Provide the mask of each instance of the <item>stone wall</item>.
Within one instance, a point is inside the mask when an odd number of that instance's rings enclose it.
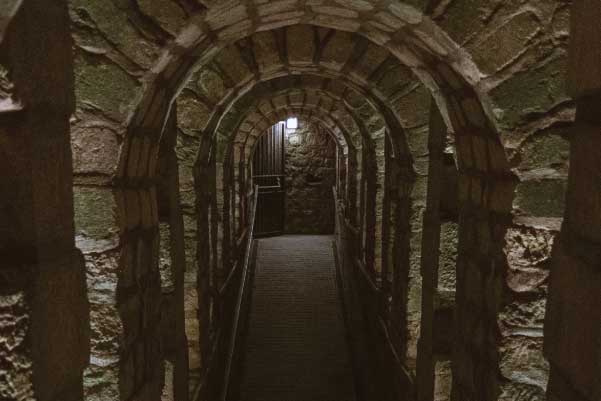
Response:
[[[298,234],[332,234],[334,227],[334,204],[332,192],[336,177],[336,144],[333,138],[320,127],[305,121],[299,121],[299,127],[296,131],[287,130],[285,161],[286,184],[285,229],[287,233]]]
[[[209,364],[226,313],[221,289],[235,263],[238,238],[244,231],[244,212],[230,213],[232,205],[248,196],[233,187],[232,172],[242,165],[255,138],[285,113],[299,113],[320,121],[338,138],[346,139],[358,163],[347,169],[349,190],[341,214],[353,253],[348,262],[361,291],[354,305],[366,305],[367,340],[379,346],[374,353],[398,382],[417,375],[418,341],[444,310],[454,309],[453,390],[457,399],[499,400],[544,399],[549,367],[543,358],[543,316],[547,309],[545,339],[552,374],[548,392],[552,400],[599,400],[598,293],[598,194],[594,192],[598,176],[599,80],[598,20],[601,12],[597,1],[583,1],[573,6],[574,45],[570,75],[572,94],[578,98],[578,119],[574,130],[574,106],[563,83],[568,68],[569,0],[400,2],[345,0],[263,2],[172,0],[118,2],[106,0],[69,0],[71,28],[64,4],[9,0],[0,12],[0,172],[0,212],[1,255],[9,262],[2,281],[1,310],[7,312],[7,343],[16,343],[14,356],[2,348],[0,356],[12,369],[0,382],[1,397],[16,398],[12,382],[22,382],[22,398],[34,393],[39,400],[81,399],[81,370],[88,361],[85,279],[91,312],[91,357],[84,381],[87,399],[157,399],[163,381],[164,349],[161,291],[160,239],[173,238],[186,265],[186,316],[192,368],[199,383]],[[450,135],[449,148],[456,162],[453,185],[445,185],[443,194],[456,201],[456,213],[430,222],[427,202],[431,157],[426,141],[431,103],[437,104]],[[183,227],[179,236],[169,236],[159,223],[161,190],[157,182],[157,159],[164,134],[172,135],[178,163]],[[448,396],[448,351],[436,367],[438,398]],[[176,97],[179,130],[164,131]],[[442,249],[440,263],[424,264],[423,257]],[[429,228],[437,229],[439,245],[423,241]],[[85,258],[86,278],[79,252],[73,248],[73,236]],[[70,117],[74,168],[68,149]]]

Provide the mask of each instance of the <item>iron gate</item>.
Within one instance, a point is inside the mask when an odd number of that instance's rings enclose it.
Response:
[[[278,235],[284,233],[285,222],[285,123],[278,123],[270,128],[268,132],[257,141],[253,155],[253,183],[258,186],[258,200],[256,214],[255,236]]]

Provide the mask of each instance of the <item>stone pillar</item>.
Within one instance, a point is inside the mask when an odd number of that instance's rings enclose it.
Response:
[[[601,281],[601,26],[598,22],[601,17],[601,3],[596,0],[582,0],[572,5],[569,88],[577,103],[576,121],[571,138],[570,169],[565,213],[561,233],[555,244],[545,325],[545,354],[552,366],[548,390],[549,401],[591,401],[601,399]]]
[[[163,136],[163,142],[161,160],[164,164],[162,191],[166,192],[159,195],[159,204],[160,218],[168,222],[168,234],[161,241],[165,240],[169,242],[162,245],[162,249],[169,249],[169,255],[171,283],[173,285],[172,306],[168,311],[174,316],[167,316],[166,321],[174,326],[164,330],[173,337],[168,339],[171,344],[163,346],[172,352],[173,370],[172,388],[175,401],[187,401],[189,396],[188,381],[189,372],[188,359],[188,342],[186,334],[185,299],[184,277],[186,269],[185,238],[184,225],[181,202],[177,154],[175,150],[178,132],[176,116],[176,105],[173,105]],[[163,288],[166,283],[162,282]],[[165,203],[161,204],[162,199]]]
[[[74,109],[72,47],[66,1],[4,1],[0,9],[0,256],[3,265],[0,271],[0,366],[0,398],[4,400],[74,401],[83,399],[82,376],[89,357],[89,315],[83,259],[74,242],[72,160],[70,145],[69,119]]]
[[[197,252],[196,256],[197,262],[196,292],[198,295],[196,316],[199,326],[196,332],[198,336],[200,364],[200,378],[205,376],[210,363],[211,339],[210,335],[214,322],[211,311],[214,305],[214,296],[215,266],[215,247],[213,223],[214,219],[212,215],[214,211],[213,197],[214,189],[214,171],[210,162],[211,148],[212,143],[210,135],[205,135],[200,142],[198,155],[194,171],[194,181],[196,198],[197,228]]]
[[[498,319],[502,300],[504,280],[507,269],[507,258],[503,248],[508,227],[512,220],[511,209],[516,183],[515,176],[509,172],[503,147],[497,134],[486,123],[479,126],[474,122],[470,122],[464,127],[454,124],[458,167],[458,241],[457,246],[454,327],[454,340],[452,348],[452,401],[476,400],[481,401],[496,401],[500,399],[499,352],[501,346],[499,332]],[[458,104],[465,103],[475,106],[470,115],[473,121],[475,110],[480,107],[473,93],[468,92],[454,94],[463,98]],[[450,108],[451,121],[455,120],[458,110]],[[478,121],[487,121],[482,118]]]
[[[432,102],[429,136],[428,142],[429,158],[426,207],[423,217],[421,263],[422,291],[422,302],[420,332],[418,347],[416,380],[417,396],[417,401],[434,401],[435,372],[434,345],[434,330],[435,298],[437,293],[441,227],[440,213],[444,171],[443,157],[446,133],[446,127],[435,102]]]

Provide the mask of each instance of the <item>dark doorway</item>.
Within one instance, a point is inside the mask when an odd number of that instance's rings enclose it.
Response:
[[[260,236],[278,235],[284,233],[285,223],[285,198],[286,194],[285,185],[285,123],[278,123],[270,128],[269,132],[261,137],[256,144],[253,156],[253,180],[259,189],[257,208],[255,235]]]
[[[318,124],[299,120],[290,129],[285,122],[281,122],[273,126],[258,139],[253,155],[253,181],[259,188],[256,227],[256,236],[270,236],[284,234],[302,234],[317,235],[332,234],[334,230],[334,203],[331,189],[336,183],[336,170],[337,142],[327,131]]]

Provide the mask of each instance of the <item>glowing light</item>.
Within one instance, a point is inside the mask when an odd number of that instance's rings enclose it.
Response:
[[[298,119],[295,117],[291,117],[293,118],[288,118],[286,122],[286,128],[289,129],[297,129],[298,127]]]

